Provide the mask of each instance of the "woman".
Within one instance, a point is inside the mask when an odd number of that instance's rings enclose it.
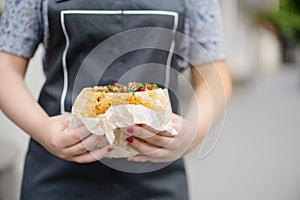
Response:
[[[6,0],[1,27],[0,46],[0,105],[3,112],[32,138],[30,142],[25,164],[21,198],[26,200],[45,199],[155,199],[188,199],[187,184],[182,157],[197,146],[201,142],[213,122],[221,115],[230,96],[230,80],[225,64],[221,38],[219,5],[217,0],[208,1],[160,0],[149,1],[137,0],[95,0],[91,1],[81,0]],[[70,111],[72,103],[72,92],[80,66],[97,45],[109,38],[123,32],[148,27],[157,27],[188,34],[197,41],[211,55],[211,59],[207,59],[207,54],[196,54],[191,47],[189,53],[194,59],[192,73],[196,102],[190,106],[186,119],[174,114],[172,122],[179,134],[175,137],[166,132],[156,134],[146,127],[140,126],[128,127],[128,133],[133,136],[127,139],[128,143],[143,153],[127,160],[139,168],[155,167],[157,163],[172,163],[161,169],[146,173],[129,173],[116,170],[96,161],[106,157],[106,153],[114,150],[110,145],[90,152],[85,144],[95,145],[98,139],[82,127],[78,129],[68,129],[68,115],[62,115]],[[124,74],[136,66],[148,63],[158,63],[167,67],[173,66],[177,72],[184,67],[178,56],[172,54],[171,47],[169,52],[151,49],[135,50],[122,55],[106,68],[98,84],[109,84],[120,79]],[[40,42],[44,43],[45,51],[43,59],[46,78],[38,103],[33,99],[24,82],[24,77],[29,59],[31,58]],[[166,86],[176,85],[175,77],[171,76]],[[108,45],[108,51],[113,55],[118,49]],[[198,125],[195,132],[191,128],[190,121]],[[116,163],[126,164],[124,159],[117,159]],[[166,38],[156,38],[157,45]],[[176,114],[176,106],[172,97],[173,109]],[[178,127],[184,120],[183,127]],[[147,164],[137,164],[144,161]],[[200,111],[195,114],[195,109]]]

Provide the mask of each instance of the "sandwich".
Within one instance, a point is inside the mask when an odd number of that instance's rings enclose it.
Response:
[[[94,134],[102,135],[105,134],[108,140],[100,143],[99,143],[98,147],[110,144],[114,146],[114,150],[108,154],[112,157],[128,157],[140,153],[127,143],[126,138],[130,136],[126,131],[126,127],[138,124],[145,124],[158,131],[167,130],[172,130],[171,123],[171,109],[170,102],[167,90],[159,88],[156,84],[152,84],[148,83],[144,84],[137,82],[132,82],[125,86],[116,82],[112,85],[102,86],[97,86],[90,88],[84,88],[77,97],[72,108],[72,113],[77,119],[76,125],[79,126],[78,119],[82,123]]]

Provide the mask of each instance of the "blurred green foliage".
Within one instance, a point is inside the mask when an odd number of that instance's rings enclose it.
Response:
[[[300,0],[280,0],[280,7],[278,11],[269,11],[264,14],[265,16],[274,26],[280,33],[283,37],[287,37],[291,40],[296,43],[300,43]]]

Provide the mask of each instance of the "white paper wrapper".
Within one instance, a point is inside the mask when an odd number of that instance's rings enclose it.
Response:
[[[158,132],[161,131],[167,131],[173,134],[177,134],[176,130],[172,126],[171,116],[172,112],[168,93],[166,89],[157,89],[154,95],[147,92],[136,92],[134,96],[141,97],[143,101],[149,102],[152,106],[151,109],[141,105],[124,104],[112,106],[103,114],[101,114],[95,117],[84,117],[83,111],[87,109],[87,105],[91,107],[92,97],[88,89],[87,91],[83,90],[78,96],[72,108],[72,117],[70,120],[70,126],[74,128],[84,124],[91,133],[98,135],[105,135],[107,140],[99,141],[99,144],[94,148],[100,148],[110,144],[114,146],[114,150],[108,154],[109,157],[130,157],[139,153],[126,141],[126,138],[130,136],[127,132],[127,127],[139,124],[144,124],[152,128]],[[119,98],[120,94],[116,94],[115,98]]]

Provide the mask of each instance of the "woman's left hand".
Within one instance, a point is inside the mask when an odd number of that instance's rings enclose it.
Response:
[[[183,156],[184,154],[189,148],[194,138],[194,135],[190,134],[191,132],[187,130],[190,126],[188,126],[188,122],[184,119],[176,114],[172,114],[172,120],[173,128],[177,129],[178,135],[173,135],[166,131],[156,132],[149,127],[144,125],[140,125],[132,126],[127,128],[127,132],[131,135],[126,141],[141,153],[135,156],[127,159],[128,161],[141,162],[147,162],[145,161],[154,162],[168,162],[173,161]]]

